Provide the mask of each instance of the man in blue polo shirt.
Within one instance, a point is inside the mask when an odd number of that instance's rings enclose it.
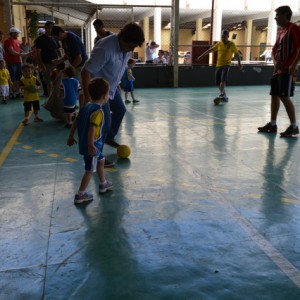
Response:
[[[129,58],[131,57],[131,53],[136,47],[141,46],[144,42],[144,33],[140,26],[133,22],[125,25],[118,34],[112,34],[105,38],[98,41],[92,51],[90,57],[86,62],[82,70],[82,85],[85,101],[85,103],[89,102],[90,98],[88,90],[88,83],[92,77],[101,77],[105,79],[109,82],[110,86],[109,96],[110,100],[104,105],[103,109],[105,117],[105,131],[106,137],[105,142],[114,147],[118,147],[119,145],[114,139],[117,134],[126,110],[125,106],[118,88]]]
[[[51,31],[51,35],[56,39],[61,41],[64,52],[64,57],[55,60],[52,62],[56,65],[62,63],[66,60],[68,60],[72,66],[76,69],[76,76],[81,84],[81,69],[87,59],[87,55],[85,49],[85,47],[82,42],[80,38],[74,33],[70,31],[64,31],[61,27],[57,26],[53,26]],[[83,95],[80,91],[79,96],[80,107],[83,106]]]

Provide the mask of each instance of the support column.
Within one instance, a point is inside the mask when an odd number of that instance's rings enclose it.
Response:
[[[247,23],[247,27],[245,31],[245,40],[244,42],[247,47],[245,53],[243,53],[244,57],[244,58],[246,61],[250,61],[251,59],[251,50],[252,50],[250,46],[252,45],[252,40],[253,24],[253,20],[248,20]]]
[[[196,33],[195,40],[201,40],[201,36],[202,32],[203,22],[202,18],[197,18],[196,23]]]
[[[179,75],[178,58],[178,54],[179,34],[179,0],[172,0],[172,8],[171,29],[171,60],[173,63],[173,87],[175,88],[179,86]]]
[[[212,38],[212,42],[220,40],[222,27],[222,10],[223,4],[222,6],[223,1],[221,0],[215,0],[214,3],[214,13],[213,22],[213,26],[212,30],[213,30]]]
[[[276,22],[274,18],[275,18],[275,13],[273,8],[272,6],[272,10],[269,14],[268,19],[268,24],[267,41],[267,45],[274,45],[276,41],[277,30],[277,26]]]
[[[160,44],[159,50],[161,47],[161,29],[162,31],[161,24],[161,7],[155,7],[154,12],[154,40],[159,46]]]
[[[145,39],[146,44],[148,41],[149,43],[150,38],[149,27],[150,29],[149,24],[149,17],[145,17],[143,20],[143,28]]]

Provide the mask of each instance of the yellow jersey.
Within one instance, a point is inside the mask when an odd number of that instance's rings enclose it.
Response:
[[[24,98],[24,102],[28,102],[33,101],[40,100],[39,94],[37,89],[36,88],[37,85],[39,85],[39,83],[36,77],[34,76],[32,76],[28,78],[23,77],[20,79],[21,85],[20,85],[23,90]]]
[[[4,68],[5,69],[0,69],[0,85],[8,85],[9,83],[9,81],[10,75],[8,70]]]
[[[238,52],[237,48],[234,42],[230,41],[229,41],[225,44],[221,41],[217,43],[212,47],[213,51],[217,51],[218,52],[217,65],[215,66],[220,67],[230,65],[232,60],[233,54],[237,54]]]

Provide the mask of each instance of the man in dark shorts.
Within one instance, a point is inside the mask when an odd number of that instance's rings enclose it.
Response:
[[[291,124],[285,131],[280,133],[281,137],[290,137],[294,135],[299,134],[299,130],[296,121],[295,107],[290,98],[294,93],[294,82],[297,64],[300,58],[300,26],[290,22],[292,16],[292,12],[289,6],[282,6],[275,9],[276,15],[275,20],[281,28],[278,32],[276,41],[274,47],[273,45],[272,53],[274,64],[274,72],[271,81],[271,89],[270,93],[271,97],[271,121],[262,127],[258,127],[258,132],[277,133],[277,126],[276,122],[278,113],[280,106],[280,100],[284,105]]]

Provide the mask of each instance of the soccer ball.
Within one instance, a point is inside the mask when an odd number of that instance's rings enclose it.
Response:
[[[119,158],[128,158],[130,155],[131,154],[131,150],[129,146],[125,145],[120,145],[117,149],[117,154]]]

